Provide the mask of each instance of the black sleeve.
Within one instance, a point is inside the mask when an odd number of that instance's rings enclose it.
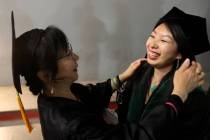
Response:
[[[169,99],[162,105],[160,105],[154,108],[154,110],[149,113],[148,116],[139,122],[135,124],[134,123],[120,124],[118,128],[117,126],[108,136],[107,134],[107,140],[117,139],[124,140],[155,140],[159,138],[159,135],[164,135],[165,130],[171,128],[173,124],[179,114],[182,110],[183,106],[183,104],[181,100],[178,96],[174,95],[171,95]],[[170,105],[172,104],[173,106]]]
[[[145,140],[154,140],[158,138],[166,132],[165,130],[167,130],[174,126],[173,125],[173,124],[177,118],[177,117],[182,110],[183,108],[183,104],[181,100],[178,96],[174,95],[171,95],[164,105],[160,105],[154,108],[154,110],[149,113],[143,120],[138,123],[140,129],[137,130],[134,136],[134,140],[136,137],[140,139],[142,136],[146,137]]]
[[[127,113],[128,111],[129,103],[131,96],[132,91],[131,88],[132,90],[131,86],[132,81],[127,81],[127,82],[123,84],[120,88],[120,89],[117,90],[117,101],[118,107],[116,111],[118,115],[119,122],[124,123],[122,122],[126,122]]]
[[[210,140],[210,86],[207,92],[206,99],[206,104],[205,105],[207,110],[206,114],[206,118],[204,122],[205,123],[203,133],[203,139],[201,140]]]
[[[83,102],[86,104],[98,109],[101,111],[106,107],[108,106],[110,99],[112,95],[112,92],[111,81],[109,78],[107,81],[99,83],[97,83],[94,85],[92,84],[84,85],[76,83],[73,84],[71,88],[71,89],[82,101]]]

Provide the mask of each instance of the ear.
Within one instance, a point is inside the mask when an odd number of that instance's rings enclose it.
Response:
[[[51,82],[52,76],[51,72],[50,72],[46,70],[41,70],[37,72],[37,75],[40,80],[45,84],[47,84],[47,83]]]

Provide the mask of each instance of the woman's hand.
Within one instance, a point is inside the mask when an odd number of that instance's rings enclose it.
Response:
[[[201,86],[204,82],[204,72],[202,72],[202,68],[200,64],[194,61],[193,60],[191,66],[190,64],[190,60],[188,59],[186,59],[181,66],[175,73],[173,82],[174,84],[174,89],[172,93],[173,94],[177,95],[182,99],[183,103],[187,98],[190,92],[196,88],[196,87]]]
[[[143,61],[146,61],[146,58],[141,58],[137,60],[136,60],[130,64],[130,65],[123,73],[119,74],[119,78],[121,82],[123,82],[127,80],[129,79],[127,78],[130,78],[138,67],[142,64]]]

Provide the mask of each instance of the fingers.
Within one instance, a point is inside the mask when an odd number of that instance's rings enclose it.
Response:
[[[199,74],[203,73],[202,72],[202,67],[200,63],[197,63],[196,73]]]
[[[202,67],[200,63],[195,63],[197,62],[193,61],[191,66],[189,67],[193,70],[191,71],[196,73],[193,74],[196,74],[198,78],[199,81],[203,80],[205,75],[206,74],[202,71]]]
[[[190,67],[189,65],[188,70],[194,73],[195,74],[196,74],[197,64],[195,61],[192,61]],[[186,70],[187,70],[187,69],[186,68]]]
[[[204,79],[205,74],[206,73],[202,72],[198,74],[198,80],[201,81]]]
[[[119,74],[120,80],[123,81],[127,80],[127,79],[133,75],[131,74],[135,74],[134,73],[139,66],[140,66],[143,61],[147,61],[146,60],[145,58],[142,58],[138,59],[132,62],[129,66],[123,73]]]
[[[136,60],[141,63],[141,62],[146,61],[148,60],[145,58],[139,58],[141,59]]]
[[[148,59],[144,58],[140,58],[140,61],[146,61]]]
[[[200,80],[202,81],[199,81],[198,85],[199,83],[199,87],[200,86],[204,84],[204,80]]]
[[[142,62],[148,60],[145,58],[141,58],[136,60],[132,63],[132,65],[139,66]]]
[[[189,70],[193,73],[196,78],[197,76],[196,80],[199,87],[200,86],[204,83],[204,78],[205,74],[206,73],[202,72],[202,66],[198,63],[197,63],[194,61],[193,60],[191,67],[190,65]]]
[[[183,63],[179,69],[179,70],[184,71],[188,68],[189,68],[190,64],[190,60],[187,58]]]

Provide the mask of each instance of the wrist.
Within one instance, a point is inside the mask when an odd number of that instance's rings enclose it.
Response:
[[[128,78],[127,77],[124,73],[118,75],[119,80],[121,83],[125,82]]]
[[[173,90],[172,93],[172,95],[176,95],[179,96],[183,103],[184,102],[185,102],[187,98],[187,94],[186,93],[181,91]]]
[[[169,96],[168,100],[166,100],[165,105],[173,109],[174,111],[177,115],[182,112],[183,108],[183,104],[184,106],[182,99],[181,100],[180,96],[178,96],[174,94],[174,95]]]
[[[111,79],[111,86],[113,91],[119,88],[121,88],[119,87],[123,84],[122,83],[120,80],[119,76],[117,76]]]

